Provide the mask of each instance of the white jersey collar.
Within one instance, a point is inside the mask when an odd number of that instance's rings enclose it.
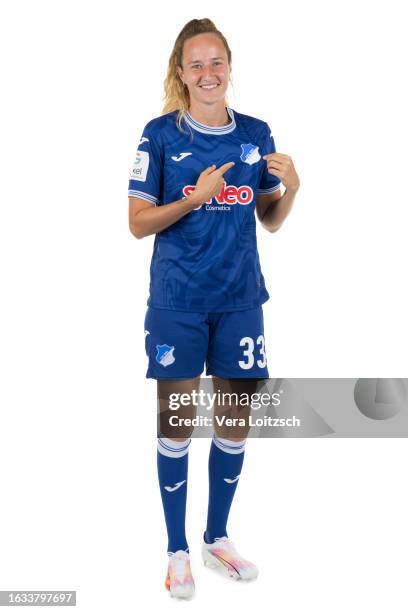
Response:
[[[185,116],[185,120],[188,125],[197,131],[208,134],[219,135],[226,134],[231,132],[235,129],[236,125],[234,113],[231,107],[226,107],[228,113],[231,119],[231,123],[224,126],[214,127],[216,126],[209,126],[199,122],[194,119],[193,118],[187,110]]]

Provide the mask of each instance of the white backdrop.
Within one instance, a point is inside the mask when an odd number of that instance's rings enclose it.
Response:
[[[78,589],[78,608],[85,611],[135,610],[142,595],[150,596],[145,609],[172,604],[164,588],[166,538],[155,468],[155,382],[145,380],[144,323],[153,237],[137,240],[128,232],[128,174],[143,126],[161,113],[165,70],[174,39],[188,19],[210,17],[226,36],[232,49],[234,89],[228,94],[231,107],[269,122],[278,151],[292,156],[302,184],[291,213],[278,233],[270,234],[257,225],[262,270],[272,298],[264,305],[266,344],[271,377],[405,377],[408,303],[406,284],[407,239],[406,152],[405,26],[402,2],[253,1],[242,5],[209,0],[195,8],[186,0],[175,3],[115,1],[18,1],[1,3],[0,47],[2,56],[0,253],[1,257],[0,589]],[[250,585],[229,584],[200,565],[199,549],[207,502],[206,465],[209,440],[194,440],[191,446],[187,525],[198,594],[188,605],[198,610],[227,603],[239,610],[266,602],[280,612],[296,610],[406,610],[402,580],[406,565],[406,440],[344,440],[250,440],[244,470],[231,513],[229,534],[244,554],[261,566],[259,581]]]

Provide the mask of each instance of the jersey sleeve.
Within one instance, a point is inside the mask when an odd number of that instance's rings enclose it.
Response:
[[[157,205],[161,199],[163,158],[162,147],[159,135],[148,123],[144,129],[135,156],[130,172],[128,190],[128,196],[131,196],[146,200],[151,203]]]
[[[281,182],[279,177],[271,174],[268,171],[266,160],[262,160],[263,166],[259,187],[257,190],[257,194],[262,195],[271,193],[277,190],[281,187]],[[262,156],[268,154],[276,152],[274,140],[271,130],[268,124],[265,123],[265,128],[261,153]]]

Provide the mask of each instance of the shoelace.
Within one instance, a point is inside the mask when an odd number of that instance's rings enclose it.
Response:
[[[186,564],[188,560],[188,554],[183,551],[177,551],[176,553],[168,552],[168,556],[170,557],[170,562],[175,575],[180,582],[183,582],[185,577],[186,571],[185,573]]]
[[[231,545],[232,547],[232,542],[225,536],[221,537],[218,537],[214,538],[214,541],[217,541],[221,543],[225,543]]]
[[[238,554],[232,542],[225,536],[221,537],[216,537],[214,540],[224,549],[228,548],[233,554],[238,556]]]

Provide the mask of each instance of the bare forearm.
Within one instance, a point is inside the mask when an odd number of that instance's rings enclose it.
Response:
[[[165,229],[180,219],[193,210],[193,208],[199,206],[189,197],[164,205],[155,207],[151,207],[138,211],[130,221],[130,228],[133,235],[138,238],[142,238],[159,232]]]
[[[262,224],[268,231],[275,232],[282,224],[291,211],[297,191],[297,189],[287,189],[281,198],[271,203],[267,209],[262,219]]]

